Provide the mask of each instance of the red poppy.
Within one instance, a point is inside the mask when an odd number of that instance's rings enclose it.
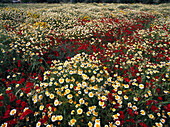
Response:
[[[43,73],[44,71],[45,70],[43,66],[42,66],[40,68],[42,71]]]
[[[127,82],[130,82],[130,79],[128,78],[123,79]]]
[[[11,84],[15,84],[17,81],[16,80],[12,80]]]
[[[163,100],[162,97],[158,97],[158,98],[161,102]]]
[[[130,118],[130,121],[133,123],[135,123],[135,120]]]
[[[33,83],[29,82],[28,81],[26,87],[33,87]]]
[[[146,104],[146,105],[150,105],[152,102],[152,100],[148,100]]]
[[[7,110],[5,113],[3,118],[6,119],[4,118],[9,118],[10,116],[9,112],[10,114],[10,110]]]
[[[16,118],[15,118],[9,122],[11,122],[11,125],[17,124],[17,122],[18,122]]]
[[[21,60],[18,60],[18,67],[21,67]]]
[[[51,106],[50,104],[47,104],[46,107],[47,108]]]
[[[26,117],[24,116],[26,116],[31,113],[33,113],[31,109],[28,109],[24,112],[23,113],[19,119],[22,120]]]
[[[2,82],[5,82],[5,79],[2,79]]]
[[[41,82],[42,80],[42,76],[41,78],[40,74],[38,74],[38,77]]]
[[[119,117],[123,120],[125,117],[123,113],[123,111],[119,111],[120,115]]]
[[[3,102],[0,101],[0,107],[4,106],[3,105]]]
[[[21,101],[20,99],[16,101],[17,106],[18,105],[22,102]]]
[[[145,123],[141,122],[138,124],[143,127],[148,127]]]
[[[31,91],[31,88],[26,88],[25,91],[26,95],[27,94]]]
[[[159,111],[159,110],[156,106],[152,105],[151,108],[152,111],[158,113]]]
[[[24,100],[22,103],[21,101],[21,105],[24,109],[27,105],[27,104]]]
[[[156,90],[159,94],[160,90],[158,87]]]
[[[8,105],[7,108],[8,111],[11,107],[11,105]]]
[[[16,96],[12,93],[11,93],[8,95],[11,102],[13,102],[16,98]]]
[[[4,98],[2,94],[0,97],[0,100],[3,100]]]

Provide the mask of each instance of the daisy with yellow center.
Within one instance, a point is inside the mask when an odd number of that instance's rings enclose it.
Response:
[[[18,85],[17,83],[16,88],[19,87],[19,83]]]
[[[77,87],[81,87],[82,85],[83,84],[79,83],[78,82]]]
[[[62,121],[63,120],[63,116],[62,115],[58,115],[59,119],[59,121]]]
[[[118,94],[121,95],[122,93],[122,91],[118,91]]]
[[[5,90],[7,91],[11,90],[11,87],[9,87]]]
[[[16,109],[12,109],[10,112],[10,115],[15,115],[16,113]]]
[[[160,113],[156,113],[158,114],[156,115],[160,117],[162,115]]]
[[[142,89],[144,89],[144,85],[143,84],[139,84],[139,88]]]
[[[155,123],[157,127],[163,127],[163,124],[161,123]]]
[[[128,98],[128,96],[126,95],[124,95],[124,99],[127,100]]]
[[[107,97],[106,96],[102,96],[101,99],[105,101],[107,100]]]
[[[80,104],[84,104],[85,102],[83,98],[82,97],[79,101]]]
[[[73,84],[70,84],[70,89],[71,89],[75,86]]]
[[[154,115],[150,114],[148,115],[150,119],[154,119]]]
[[[96,123],[100,123],[100,119],[96,119],[95,122]]]
[[[84,89],[84,93],[87,94],[88,94],[88,90],[86,89]]]
[[[101,101],[99,101],[99,106],[104,106],[105,103]]]
[[[89,111],[85,113],[87,114],[85,115],[90,116],[91,112]]]
[[[100,123],[96,123],[95,122],[94,127],[100,127]]]
[[[72,80],[71,79],[66,78],[66,82],[68,83]]]
[[[117,110],[114,108],[110,110],[113,110],[111,111],[115,112]]]
[[[0,126],[1,127],[7,127],[7,125],[9,124],[5,123]]]
[[[82,82],[82,86],[86,87],[87,85],[87,83],[86,82]]]
[[[44,106],[42,104],[39,108],[40,111],[41,109],[41,112],[44,108]]]
[[[106,80],[109,82],[111,82],[112,78],[113,77],[110,77]]]
[[[68,94],[70,93],[70,89],[66,89],[65,91],[67,95]]]
[[[36,125],[36,127],[40,127],[41,126],[41,122],[38,122]]]
[[[164,90],[164,93],[167,94],[170,92],[168,90]]]
[[[36,112],[35,111],[34,116],[36,116],[40,113]]]
[[[56,116],[56,120],[59,121],[59,116]]]
[[[50,94],[50,99],[54,99],[55,95],[54,97],[54,94]]]
[[[120,96],[116,95],[118,96],[115,96],[115,99],[118,100],[120,99]]]
[[[69,123],[69,125],[74,126],[76,122],[76,119],[71,119]]]
[[[53,82],[49,82],[49,86],[52,86]]]
[[[59,102],[57,98],[54,102],[54,105],[57,106],[59,105]]]
[[[43,96],[41,95],[40,94],[38,98],[41,100],[43,99]]]
[[[114,123],[118,126],[120,125],[120,121],[118,120]]]
[[[59,81],[60,84],[63,84],[64,83],[64,79],[62,78],[60,78]]]
[[[90,94],[88,94],[90,98],[91,98],[95,95],[91,92],[88,93]]]
[[[136,108],[138,107],[134,106],[131,108],[135,111],[138,109]]]
[[[84,80],[90,79],[89,78],[86,74],[82,74],[83,81]]]
[[[62,70],[62,66],[60,66],[59,65],[58,70]]]
[[[25,108],[24,108],[23,112],[24,112],[30,108],[27,107]]]
[[[77,111],[77,114],[80,115],[81,115],[83,111],[80,107]]]
[[[56,116],[54,114],[51,118],[51,121],[54,122],[56,121]]]
[[[112,116],[114,119],[114,120],[117,119],[119,118],[117,117],[121,115],[118,113]]]
[[[49,96],[50,94],[47,90],[45,93],[46,96]]]
[[[92,122],[89,121],[88,123],[88,127],[92,127],[93,126]]]
[[[72,94],[68,94],[67,97],[68,99],[72,99],[73,95]]]
[[[136,97],[133,98],[134,101],[138,101],[138,98]]]
[[[144,110],[141,110],[140,113],[141,115],[145,115],[146,114]]]
[[[165,123],[165,119],[162,118],[160,121],[162,121],[160,122],[164,124]]]
[[[98,116],[98,112],[93,112],[94,117],[95,116]]]
[[[122,100],[120,100],[116,101],[120,104],[122,104]]]
[[[128,106],[130,109],[132,106],[132,105],[129,101]]]
[[[76,110],[72,110],[71,113],[71,115],[73,115],[75,111]]]

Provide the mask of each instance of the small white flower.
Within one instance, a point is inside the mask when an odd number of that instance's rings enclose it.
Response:
[[[10,115],[15,115],[16,113],[16,109],[12,109],[10,112]]]
[[[56,116],[54,114],[51,118],[51,121],[54,122],[56,121]]]
[[[40,111],[41,109],[41,112],[44,108],[44,106],[42,104],[39,108]]]
[[[82,114],[83,111],[80,107],[77,111],[77,113],[78,115]]]
[[[120,121],[118,120],[114,123],[118,126],[120,125]]]
[[[95,95],[91,92],[88,93],[90,94],[88,94],[90,98],[91,98]]]
[[[36,125],[36,127],[40,127],[41,126],[41,122],[38,122]]]
[[[57,98],[54,102],[54,105],[57,106],[59,105],[59,102]]]
[[[144,85],[143,84],[139,84],[139,88],[142,89],[144,89]]]

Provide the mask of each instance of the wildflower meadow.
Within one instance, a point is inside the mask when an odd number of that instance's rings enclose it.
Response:
[[[62,3],[58,4],[44,4],[1,4],[0,7],[0,127],[97,127],[166,127],[170,126],[169,120],[170,118],[170,81],[169,75],[170,69],[170,5],[169,3],[156,5],[135,4],[91,3],[87,4],[83,3],[69,4]]]

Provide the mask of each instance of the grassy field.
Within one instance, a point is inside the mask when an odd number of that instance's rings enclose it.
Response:
[[[81,127],[114,127],[118,126],[133,127],[161,127],[170,125],[168,120],[170,115],[170,95],[169,97],[170,81],[169,75],[170,69],[170,31],[169,27],[170,23],[170,3],[166,4],[153,5],[135,4],[120,4],[94,3],[86,4],[82,3],[72,4],[48,4],[44,3],[42,4],[0,4],[0,123],[1,127],[41,127],[55,127],[59,126],[64,127],[68,126]]]

